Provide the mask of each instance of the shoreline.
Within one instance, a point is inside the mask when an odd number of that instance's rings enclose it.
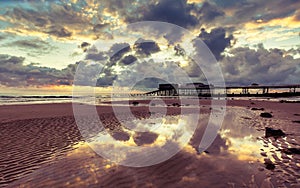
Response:
[[[0,106],[13,105],[22,105],[45,104],[59,104],[72,103],[73,101],[72,102],[73,97],[71,96],[53,96],[46,98],[43,96],[32,96],[34,97],[28,96],[21,96],[17,97],[9,97],[5,100],[0,100]],[[226,97],[219,97],[217,100],[219,99],[228,101],[233,100],[239,100],[246,101],[246,100],[263,101],[288,102],[300,103],[300,96],[280,97],[259,97],[243,96],[239,97],[235,96],[235,97],[228,96]],[[151,97],[147,96],[148,97],[142,97],[122,98],[124,97],[118,98],[116,98],[112,101],[119,102],[123,102],[128,100],[132,100],[145,101],[161,99],[162,100],[168,100],[179,99],[179,96],[155,96]],[[112,102],[111,98],[107,97],[108,98],[103,98],[99,96],[95,97],[95,98],[97,102],[98,101],[97,105],[110,103]],[[213,99],[209,97],[205,97],[187,96],[180,96],[180,99],[187,100],[193,99],[206,100],[211,100]],[[16,100],[11,101],[11,99],[24,99],[20,101],[14,101]],[[45,100],[45,99],[49,99],[50,100]]]

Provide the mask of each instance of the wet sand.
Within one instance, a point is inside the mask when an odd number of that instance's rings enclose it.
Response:
[[[180,152],[165,162],[148,167],[136,168],[117,165],[99,156],[85,143],[75,122],[72,109],[72,104],[49,104],[0,106],[0,133],[2,140],[0,144],[1,151],[0,158],[0,186],[15,187],[145,187],[272,187],[298,187],[300,183],[300,158],[299,154],[285,152],[290,148],[299,148],[300,140],[300,114],[300,103],[284,103],[265,101],[243,100],[228,100],[226,116],[219,134],[213,144],[204,152],[199,154],[196,150],[208,120],[210,110],[209,101],[203,100],[200,104],[200,114],[201,121],[197,122],[188,121],[186,122],[199,124],[191,141]],[[96,107],[101,120],[110,133],[120,140],[128,139],[126,135],[117,133],[122,125],[113,114],[110,104]],[[151,118],[148,101],[140,101],[136,107],[131,104],[130,108],[136,119],[142,120]],[[181,107],[175,106],[176,100],[168,100],[167,114],[171,121],[179,121],[175,118],[181,113]],[[265,139],[265,126],[284,131],[286,136],[277,138],[271,137]],[[155,141],[155,135],[145,141],[135,137],[134,144],[141,145]],[[264,108],[263,111],[271,113],[274,117],[270,118],[259,117],[262,110],[251,110],[251,108]],[[266,160],[274,164],[275,169],[266,169]],[[195,113],[192,106],[186,106],[191,113]]]

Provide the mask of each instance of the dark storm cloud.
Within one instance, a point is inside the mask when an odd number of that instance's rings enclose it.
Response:
[[[155,41],[151,40],[148,40],[142,39],[141,38],[139,39],[134,43],[134,47],[132,47],[136,50],[137,54],[145,55],[149,55],[156,52],[160,51],[160,49],[158,45]]]
[[[224,57],[221,63],[225,80],[228,83],[237,83],[247,85],[253,83],[253,82],[261,84],[299,83],[300,63],[299,59],[294,59],[291,55],[286,55],[287,51],[279,49],[272,49],[268,50],[260,46],[257,50],[248,48],[236,48],[231,50],[230,53],[233,55]]]
[[[298,0],[282,0],[272,1],[250,0],[230,0],[226,1],[220,0],[212,0],[197,4],[198,3],[189,3],[185,0],[160,0],[138,1],[134,1],[126,0],[122,1],[114,0],[109,1],[101,1],[105,7],[113,13],[117,12],[126,22],[130,23],[138,21],[145,21],[149,20],[154,21],[162,21],[172,23],[184,27],[193,27],[205,24],[206,25],[215,24],[215,26],[231,26],[236,24],[240,24],[259,19],[267,21],[274,19],[286,17],[296,13],[300,8],[300,4]],[[230,11],[234,15],[225,17],[225,11]]]
[[[274,19],[287,17],[297,13],[296,19],[299,19],[299,14],[300,4],[298,0],[282,0],[272,1],[250,0],[242,0],[238,1],[232,0],[225,1],[217,0],[206,1],[202,3],[188,3],[187,0],[151,0],[147,1],[129,0],[102,0],[88,3],[84,1],[61,3],[56,2],[42,3],[28,1],[25,7],[13,6],[7,7],[0,19],[11,24],[15,27],[15,32],[22,32],[23,29],[41,32],[60,38],[66,38],[75,36],[78,34],[87,35],[95,38],[103,36],[107,37],[105,29],[112,23],[112,20],[119,19],[128,23],[132,23],[138,21],[162,21],[172,23],[187,28],[192,27],[194,28],[203,25],[209,25],[219,27],[236,26],[236,24],[242,24],[259,19],[266,21]],[[227,11],[234,15],[227,16],[223,13]],[[103,14],[103,12],[107,12],[111,13],[112,17]],[[96,11],[95,13],[88,12],[91,10]]]
[[[194,7],[190,4],[189,3],[188,5],[186,0],[161,0],[156,4],[152,5],[154,4],[149,5],[148,10],[145,14],[142,20],[156,21],[160,21],[172,23],[186,28],[186,27],[195,26],[199,24],[197,19],[194,15],[190,14]]]
[[[200,21],[203,23],[209,24],[209,23],[217,18],[217,17],[224,16],[224,12],[218,7],[210,4],[211,3],[205,2],[202,6],[199,13]]]
[[[7,86],[19,86],[42,85],[71,85],[73,77],[75,70],[75,65],[70,65],[66,68],[62,70],[58,70],[53,68],[44,67],[40,67],[34,64],[24,65],[25,58],[21,57],[12,56],[4,54],[0,54],[0,84]]]
[[[223,28],[216,28],[214,29],[213,29],[209,32],[208,33],[205,29],[201,29],[201,34],[200,32],[199,36],[212,52],[218,61],[219,60],[222,58],[222,53],[225,49],[225,48],[230,46],[232,39],[233,41],[233,37],[232,35],[226,36],[226,30]]]
[[[112,85],[117,78],[122,75],[119,72],[121,67],[123,74],[134,65],[139,64],[138,57],[148,56],[153,53],[160,51],[160,49],[158,45],[155,41],[151,40],[138,39],[131,48],[130,43],[116,43],[111,46],[107,51],[97,51],[97,45],[91,47],[86,51],[87,53],[85,60],[90,61],[90,60],[95,61],[95,63],[101,64],[102,66],[99,73],[96,77],[97,81],[97,86],[107,86]],[[134,53],[135,55],[130,54]]]
[[[270,9],[269,10],[268,12],[263,12],[263,19],[268,20],[276,19],[278,18],[282,18],[290,16],[296,12],[300,8],[300,4],[298,0],[280,0],[272,3],[270,2],[265,6]]]
[[[107,73],[105,77],[101,77],[97,79],[96,86],[101,87],[101,86],[103,87],[108,86],[112,86],[117,77],[117,75],[115,75],[109,72],[110,73]]]
[[[91,45],[90,43],[86,42],[82,42],[78,47],[84,51],[82,52],[86,52]]]
[[[132,55],[127,55],[129,56],[125,56],[121,61],[121,63],[123,63],[125,65],[129,65],[135,62],[137,59],[136,57]]]
[[[236,1],[230,0],[228,3],[224,1],[218,0],[214,0],[217,6],[224,8],[224,11],[229,10],[234,11],[234,15],[226,19],[221,23],[232,24],[242,24],[247,22],[256,20],[261,19],[265,22],[275,19],[285,18],[294,14],[299,10],[300,6],[299,1],[295,0],[283,0],[271,1],[251,0]]]
[[[91,44],[86,42],[82,42],[80,46],[81,48],[85,48],[91,45]]]
[[[119,61],[123,56],[123,55],[131,50],[131,48],[129,44],[127,43],[117,43],[113,45],[112,45],[108,52],[109,57],[110,55],[110,60],[113,62]]]

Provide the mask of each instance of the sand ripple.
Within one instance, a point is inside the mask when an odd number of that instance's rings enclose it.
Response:
[[[0,186],[4,186],[11,182],[16,180],[32,172],[37,169],[43,164],[48,163],[59,157],[69,150],[74,149],[72,146],[81,140],[80,134],[76,126],[74,126],[74,118],[70,115],[65,117],[35,119],[30,119],[13,121],[2,123],[0,123],[0,134],[2,139],[0,143],[1,152],[0,153]]]

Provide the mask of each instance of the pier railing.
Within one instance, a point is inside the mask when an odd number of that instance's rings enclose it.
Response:
[[[261,85],[239,86],[229,86],[223,87],[208,85],[203,85],[199,87],[179,87],[175,83],[175,86],[171,84],[168,86],[165,84],[163,85],[167,87],[158,86],[160,87],[156,90],[140,94],[133,94],[136,96],[179,96],[177,95],[184,96],[201,96],[205,97],[216,96],[239,97],[241,96],[256,97],[283,97],[296,96],[300,96],[300,91],[297,91],[298,88],[300,88],[300,84],[298,85]],[[274,91],[270,91],[273,89]]]

